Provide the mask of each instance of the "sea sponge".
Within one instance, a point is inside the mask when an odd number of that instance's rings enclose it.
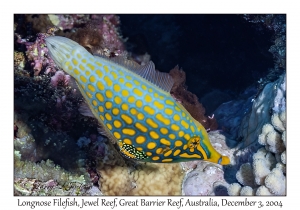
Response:
[[[179,163],[166,164],[152,163],[146,163],[144,164],[138,164],[137,168],[130,171],[130,167],[112,166],[106,166],[99,169],[98,167],[98,172],[101,176],[99,183],[101,191],[106,195],[181,195],[181,185],[183,178],[184,174]]]
[[[276,195],[285,195],[286,193],[286,178],[283,174],[281,170],[278,168],[274,168],[271,172],[265,179],[265,185],[269,190],[272,193]]]

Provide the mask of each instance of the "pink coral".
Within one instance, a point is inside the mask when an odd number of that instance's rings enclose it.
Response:
[[[43,68],[43,67],[50,66],[47,68],[50,68],[55,69],[55,64],[53,60],[49,57],[47,56],[48,50],[47,46],[46,48],[45,38],[53,34],[54,31],[53,28],[50,28],[47,33],[41,33],[37,34],[37,38],[34,42],[30,42],[26,39],[22,39],[20,35],[16,34],[17,38],[17,42],[25,45],[27,49],[26,54],[27,57],[30,62],[31,66],[33,66],[34,74],[34,76],[38,76]]]
[[[55,75],[51,77],[51,81],[50,83],[53,87],[57,87],[57,86],[60,82],[64,84],[64,85],[68,85],[71,78],[70,75],[64,75],[66,74],[62,71],[59,71],[55,72]]]

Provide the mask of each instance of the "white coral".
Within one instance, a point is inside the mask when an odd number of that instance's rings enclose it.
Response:
[[[279,114],[275,113],[274,113],[271,118],[272,126],[273,124],[274,128],[281,132],[283,132],[285,129],[285,127],[282,121],[279,116]],[[282,118],[285,120],[285,117]]]
[[[244,188],[243,186],[240,192],[240,195],[243,196],[253,196],[254,195],[254,191],[253,188],[252,188],[249,186],[245,186]]]
[[[286,193],[286,186],[285,181],[286,183],[286,178],[283,174],[281,170],[278,168],[274,168],[271,172],[265,179],[265,185],[269,190],[272,193],[276,195],[285,195]]]
[[[256,195],[260,196],[263,195],[261,196],[269,195],[273,195],[269,190],[268,188],[263,185],[259,187],[256,191]]]
[[[270,171],[266,164],[266,163],[267,162],[262,159],[257,159],[253,161],[253,168],[255,179],[255,183],[258,185],[263,185],[264,183],[265,178],[270,172]]]
[[[286,146],[286,132],[285,130],[282,134],[282,140],[285,146]]]
[[[268,150],[274,153],[282,153],[285,149],[285,147],[281,139],[281,138],[280,134],[275,131],[271,132],[270,131],[267,135],[266,140],[267,138],[267,146]]]
[[[241,185],[237,183],[232,183],[234,184],[230,184],[230,185],[227,189],[229,195],[234,196],[240,195],[241,187]]]
[[[286,151],[284,151],[281,155],[281,162],[284,164],[286,164]]]
[[[247,126],[245,126],[243,122],[240,132],[241,136],[245,136],[244,140],[246,147],[248,142],[253,142],[252,139],[256,139],[255,146],[259,144],[265,147],[258,149],[256,153],[252,155],[252,163],[241,164],[239,171],[235,174],[237,179],[240,184],[236,183],[231,185],[228,189],[228,195],[286,195],[286,176],[286,133],[285,90],[285,74],[276,81],[276,82],[266,85],[263,91],[254,102],[251,113],[247,119]],[[273,114],[271,118],[267,109],[272,108]],[[251,177],[253,177],[253,184],[251,184]],[[270,106],[269,102],[273,102],[274,103]],[[274,90],[277,90],[275,94],[274,96]]]
[[[286,174],[286,165],[280,162],[279,161],[276,165],[276,169],[277,168],[282,171],[283,174]]]
[[[282,122],[282,123],[285,129],[286,127],[286,111],[284,111],[280,113],[279,117]]]
[[[267,123],[268,124],[265,124],[262,128],[262,132],[259,136],[258,138],[258,142],[262,145],[266,145],[267,143],[267,134],[274,131],[274,129],[272,125]]]
[[[254,154],[253,155],[253,159],[259,159],[263,158],[263,160],[268,152],[265,148],[261,148]]]

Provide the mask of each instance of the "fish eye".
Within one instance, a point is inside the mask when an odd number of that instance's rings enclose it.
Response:
[[[194,137],[190,139],[189,144],[189,148],[196,148],[198,145],[200,141],[200,138],[198,137]]]

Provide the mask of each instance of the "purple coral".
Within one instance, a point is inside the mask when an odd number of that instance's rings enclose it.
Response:
[[[54,87],[58,87],[56,86],[60,83],[63,83],[64,85],[68,85],[71,78],[70,75],[66,75],[63,71],[58,71],[54,73],[56,74],[55,75],[51,77],[51,81],[50,84]]]
[[[48,32],[50,33],[41,33],[37,34],[37,38],[34,42],[30,42],[26,39],[22,39],[20,35],[16,34],[18,39],[17,38],[17,42],[21,44],[25,44],[25,45],[27,49],[26,51],[26,55],[30,63],[33,68],[34,74],[34,76],[38,76],[43,68],[44,67],[48,66],[48,68],[55,69],[55,64],[53,60],[49,57],[47,56],[48,50],[47,46],[46,48],[45,38],[49,36],[54,32],[50,29]]]

